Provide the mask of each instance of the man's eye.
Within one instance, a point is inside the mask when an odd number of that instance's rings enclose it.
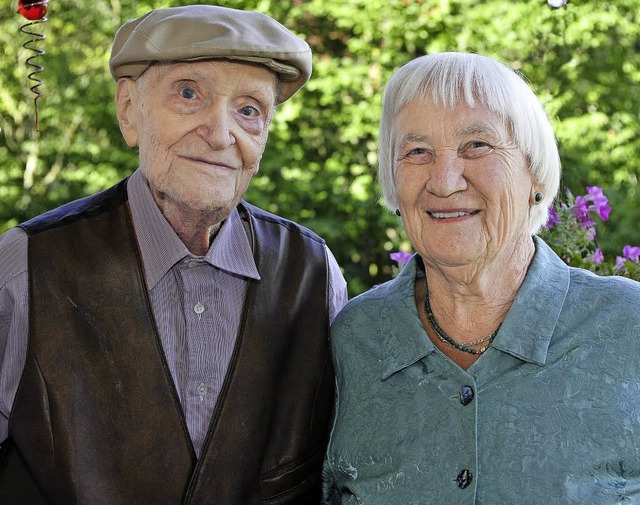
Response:
[[[192,88],[188,87],[184,87],[179,90],[179,95],[183,98],[187,100],[192,100],[197,97],[196,96],[196,91]]]
[[[241,115],[243,115],[247,117],[255,117],[259,115],[259,112],[256,108],[252,106],[243,106],[245,107],[241,107],[238,111]]]
[[[458,155],[463,158],[470,159],[477,158],[482,156],[492,151],[493,147],[485,142],[481,141],[473,141],[466,144],[459,149]]]

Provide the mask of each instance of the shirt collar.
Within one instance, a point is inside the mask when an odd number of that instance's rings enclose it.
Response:
[[[234,209],[220,229],[205,257],[205,259],[215,267],[233,274],[252,279],[259,280],[261,278],[258,271],[252,249],[240,216],[238,210]]]
[[[497,349],[523,360],[544,365],[551,339],[569,289],[570,278],[569,267],[557,256],[553,250],[538,237],[532,237],[537,250],[524,280],[492,346]]]
[[[429,338],[423,327],[418,314],[415,301],[414,288],[418,271],[417,262],[417,255],[414,255],[399,273],[395,279],[374,289],[371,295],[375,298],[381,298],[380,318],[388,318],[394,322],[382,345],[381,368],[381,377],[383,381],[400,370],[409,366],[435,351],[435,347]]]
[[[509,354],[521,360],[544,365],[552,336],[569,288],[569,268],[540,238],[533,236],[536,252],[524,281],[492,345],[492,349]],[[417,258],[415,254],[394,280],[375,289],[371,296],[382,299],[381,317],[391,317],[396,323],[384,341],[381,362],[381,375],[383,380],[434,352],[436,348],[427,335],[420,321],[415,302],[414,288],[417,277],[422,277],[417,265]]]
[[[175,264],[186,257],[194,257],[189,251],[164,217],[153,199],[145,178],[140,169],[137,169],[128,180],[127,187],[132,218],[145,270],[148,288],[152,289]],[[254,279],[260,279],[252,250],[237,209],[234,209],[230,216],[225,220],[204,259],[215,267],[233,274]]]

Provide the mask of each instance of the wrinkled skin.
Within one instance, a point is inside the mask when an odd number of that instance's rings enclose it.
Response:
[[[268,129],[275,107],[277,78],[273,72],[262,66],[219,60],[152,65],[137,81],[125,78],[119,80],[116,94],[118,114],[121,130],[129,146],[138,146],[141,167],[156,202],[165,217],[190,250],[196,254],[206,254],[211,238],[245,193],[253,176],[257,173],[268,135]]]

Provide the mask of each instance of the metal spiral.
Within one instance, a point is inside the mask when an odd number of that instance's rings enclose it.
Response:
[[[28,75],[28,79],[34,82],[30,89],[35,95],[34,101],[35,111],[35,125],[36,131],[39,131],[39,115],[38,100],[43,96],[38,88],[42,85],[43,80],[36,76],[45,69],[44,67],[34,62],[35,58],[45,54],[45,51],[38,48],[32,44],[43,40],[47,37],[43,34],[28,30],[27,28],[33,25],[39,24],[47,21],[46,17],[43,18],[35,20],[20,27],[20,31],[28,35],[34,37],[23,44],[24,48],[35,53],[27,58],[26,64],[34,69]]]

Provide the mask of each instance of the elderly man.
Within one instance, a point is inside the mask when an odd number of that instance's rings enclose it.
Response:
[[[329,323],[346,300],[346,284],[325,242],[308,229],[249,205],[241,199],[258,168],[276,105],[291,97],[309,78],[312,58],[307,44],[271,18],[258,13],[202,5],[155,10],[122,26],[116,35],[109,67],[116,81],[117,117],[127,145],[138,148],[140,167],[133,175],[106,191],[66,205],[28,221],[0,237],[0,440],[4,440],[0,474],[0,503],[107,504],[311,504],[319,501],[320,475],[333,396],[333,380],[327,342]]]

